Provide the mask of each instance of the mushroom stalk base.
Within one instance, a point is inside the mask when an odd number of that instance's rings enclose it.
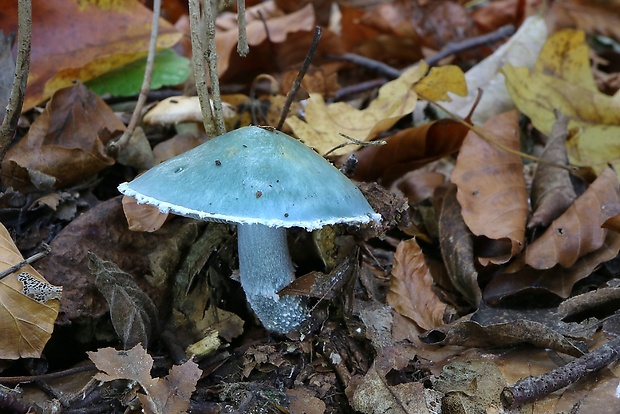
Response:
[[[248,301],[252,309],[266,328],[279,333],[286,333],[300,325],[307,317],[308,311],[300,296],[280,296],[276,293],[290,283],[294,277],[294,269],[288,249],[285,228],[278,228],[257,224],[239,224],[238,229],[238,241],[240,280]]]

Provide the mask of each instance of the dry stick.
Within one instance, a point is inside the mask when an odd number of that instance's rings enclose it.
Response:
[[[364,147],[369,146],[382,146],[387,144],[387,141],[383,140],[369,141],[361,141],[343,133],[339,133],[339,135],[345,138],[351,142],[345,142],[338,145],[334,147],[322,155],[326,157],[333,152],[339,149],[349,145],[359,145]]]
[[[160,14],[161,8],[161,0],[154,0],[153,5],[152,28],[151,26],[150,40],[144,76],[137,102],[133,112],[132,116],[128,125],[122,136],[116,141],[111,143],[107,151],[112,154],[117,154],[126,147],[140,119],[142,110],[149,94],[155,58]]]
[[[213,8],[212,0],[204,0],[203,5],[203,16],[206,26],[206,42],[205,55],[208,65],[208,69],[211,86],[211,95],[213,103],[215,127],[217,135],[224,134],[226,131],[223,114],[222,103],[219,84],[219,78],[217,66],[218,56],[215,38],[216,33],[215,28],[216,9]]]
[[[247,40],[246,21],[246,17],[245,0],[237,0],[238,29],[238,40],[237,51],[240,56],[245,57],[249,52],[249,46]]]
[[[290,107],[301,85],[301,83],[308,69],[316,51],[321,37],[322,31],[321,27],[316,26],[314,36],[309,50],[293,84],[291,89],[288,93],[284,104],[279,122],[276,129],[280,131],[290,110]]]
[[[494,42],[510,36],[514,33],[515,29],[513,25],[506,25],[493,32],[464,40],[460,42],[453,42],[449,43],[436,54],[425,59],[429,66],[434,66],[445,57],[486,44]],[[369,89],[380,86],[390,80],[398,78],[403,72],[382,62],[351,53],[346,53],[342,55],[326,55],[331,59],[347,61],[380,73],[388,79],[374,81],[368,85]],[[358,85],[352,85],[349,87],[341,88],[334,99],[340,100],[349,95],[363,92],[368,89],[363,89]],[[376,86],[376,82],[382,83]]]
[[[595,350],[572,361],[563,366],[536,377],[528,377],[520,380],[514,385],[510,387],[505,387],[501,394],[501,399],[504,406],[511,409],[516,408],[530,402],[534,401],[571,384],[591,373],[600,370],[616,360],[620,359],[620,336],[609,341]]]
[[[10,96],[7,104],[5,117],[0,128],[0,160],[3,158],[10,144],[14,138],[17,125],[22,108],[26,87],[29,70],[31,44],[32,24],[32,9],[31,0],[18,0],[18,33],[17,40],[18,46],[15,73]]]
[[[205,59],[203,46],[207,40],[200,9],[200,0],[189,0],[189,10],[193,68],[196,85],[197,93],[200,103],[204,127],[208,135],[216,135],[213,126],[213,116],[207,88],[206,77],[207,74],[204,63]]]
[[[20,269],[24,266],[32,263],[48,255],[51,251],[50,246],[44,243],[42,245],[44,251],[37,253],[30,257],[17,263],[1,272],[0,273],[0,279],[1,279],[15,272]]]
[[[87,364],[89,365],[84,365],[67,369],[62,371],[44,374],[29,376],[20,376],[4,377],[0,377],[0,383],[4,384],[27,383],[37,381],[43,381],[66,377],[67,376],[83,372],[98,371],[98,368],[93,364]]]

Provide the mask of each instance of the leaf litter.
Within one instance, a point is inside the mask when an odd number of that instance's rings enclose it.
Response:
[[[223,223],[207,224],[150,211],[116,195],[115,185],[160,162],[207,140],[196,120],[196,107],[181,108],[175,121],[146,123],[122,156],[107,153],[106,144],[125,129],[118,117],[124,109],[97,97],[79,83],[65,89],[50,81],[50,93],[32,92],[30,99],[52,96],[42,114],[23,113],[21,139],[9,150],[2,167],[1,221],[7,225],[7,268],[23,260],[21,254],[50,241],[51,255],[0,280],[12,288],[2,305],[12,315],[23,315],[35,331],[21,331],[1,348],[6,365],[21,373],[13,359],[46,356],[52,369],[70,376],[86,350],[100,373],[81,376],[106,382],[102,387],[117,397],[101,412],[120,412],[130,405],[151,412],[250,412],[326,413],[347,411],[420,413],[497,411],[525,404],[528,412],[572,411],[605,412],[601,405],[613,406],[618,370],[608,362],[617,359],[618,314],[618,186],[613,139],[615,97],[599,93],[600,73],[592,70],[588,57],[593,54],[581,30],[545,31],[537,18],[523,16],[520,2],[504,9],[492,2],[473,11],[448,1],[414,7],[401,1],[371,7],[343,5],[337,8],[275,0],[247,8],[249,55],[242,62],[236,54],[236,14],[224,12],[215,24],[222,85],[235,93],[223,97],[232,110],[226,122],[230,130],[258,119],[275,126],[282,101],[316,23],[328,29],[305,84],[311,99],[298,103],[286,121],[295,135],[322,154],[345,141],[340,132],[359,141],[330,154],[333,162],[351,174],[384,221],[378,228],[339,228],[311,236],[293,229],[288,234],[299,279],[279,293],[301,295],[313,304],[310,329],[279,337],[265,332],[252,314],[237,283],[237,256],[234,231]],[[431,72],[419,59],[446,44],[496,30],[507,21],[521,27],[505,48],[486,47],[454,53]],[[346,51],[387,63],[401,76],[377,89],[361,91],[339,102],[339,86],[354,87],[376,79],[375,68],[330,60]],[[484,101],[473,112],[476,132],[459,120],[420,109],[420,95],[456,111],[471,110],[447,91],[478,96],[481,87]],[[533,164],[493,143],[518,151],[540,136],[547,146]],[[65,407],[79,407],[77,394],[105,403],[83,384],[73,388]],[[47,402],[30,398],[38,385],[23,385],[26,391],[19,404],[43,407]],[[44,67],[44,78],[63,79],[65,69]],[[561,4],[546,12],[546,20],[564,18]],[[5,383],[28,382],[38,376],[30,372],[19,378],[4,377]],[[603,370],[575,382],[585,366]],[[600,29],[613,37],[613,25],[607,21]],[[386,140],[385,146],[365,146],[368,140]],[[592,31],[585,16],[573,20]],[[538,389],[562,389],[547,397]],[[601,6],[579,6],[596,14]],[[436,30],[414,22],[434,22]]]

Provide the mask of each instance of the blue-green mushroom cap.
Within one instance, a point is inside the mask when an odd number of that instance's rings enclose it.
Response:
[[[239,224],[260,224],[272,227],[302,227],[308,230],[318,229],[326,225],[341,223],[367,223],[380,220],[381,216],[374,212],[358,188],[345,176],[317,153],[302,143],[279,131],[249,125],[214,138],[191,150],[155,166],[131,182],[120,184],[119,191],[124,194],[136,198],[138,202],[157,206],[161,211],[206,220],[221,221]]]

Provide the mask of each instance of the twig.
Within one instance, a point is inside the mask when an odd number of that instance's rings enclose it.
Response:
[[[122,136],[117,140],[109,145],[108,150],[109,154],[117,154],[126,147],[140,119],[142,110],[149,94],[155,57],[157,41],[159,22],[161,7],[161,0],[154,0],[153,5],[153,12],[149,46],[144,76],[137,102],[133,112],[132,116],[128,125]]]
[[[0,279],[1,279],[15,272],[20,269],[24,266],[32,263],[48,255],[51,251],[50,246],[44,243],[42,245],[44,251],[37,253],[30,257],[17,263],[1,272],[0,273]]]
[[[362,141],[349,136],[343,133],[338,133],[343,137],[352,142],[345,142],[334,147],[325,153],[322,157],[327,157],[331,153],[335,151],[348,145],[358,145],[366,147],[367,146],[382,146],[388,143],[384,140],[368,141]]]
[[[217,135],[223,134],[226,132],[223,114],[222,103],[219,84],[219,77],[217,67],[218,56],[215,39],[215,19],[217,11],[213,6],[212,0],[203,0],[203,19],[205,22],[206,34],[205,55],[208,65],[208,70],[211,86],[211,96],[213,104],[214,121]]]
[[[434,55],[429,57],[425,60],[430,67],[434,66],[440,61],[448,56],[486,44],[500,40],[513,34],[515,30],[514,25],[505,25],[493,32],[464,40],[460,42],[453,42],[449,43]],[[379,86],[374,83],[379,81],[374,81],[366,86],[369,90],[382,85],[388,81],[398,78],[402,73],[402,71],[384,63],[370,58],[350,53],[346,53],[342,55],[327,55],[326,57],[336,60],[346,61],[374,71],[386,77]],[[338,92],[338,99],[342,99],[347,96],[365,91],[361,85],[351,85],[351,86],[343,88]]]
[[[3,158],[10,144],[14,138],[17,125],[23,104],[29,70],[31,45],[32,23],[32,7],[31,0],[18,0],[18,34],[17,39],[18,47],[15,72],[10,96],[7,104],[5,117],[0,128],[0,160]]]
[[[212,107],[209,98],[206,80],[207,73],[204,63],[205,59],[204,52],[204,45],[206,41],[206,35],[200,9],[200,0],[189,0],[190,34],[192,49],[192,60],[197,93],[200,103],[204,127],[208,135],[215,135],[215,131],[213,125],[213,116]]]
[[[27,383],[37,381],[45,381],[64,377],[78,373],[94,371],[98,371],[98,368],[93,364],[89,364],[87,365],[83,365],[56,372],[38,375],[26,376],[20,376],[0,377],[0,383],[7,384],[23,383]]]
[[[280,131],[290,110],[290,107],[301,85],[302,80],[306,73],[317,49],[322,33],[322,28],[316,25],[314,36],[310,48],[291,88],[287,95],[286,100],[283,106],[282,113],[276,129]]]
[[[536,377],[528,377],[520,380],[514,385],[510,387],[505,387],[501,394],[501,399],[504,406],[511,409],[516,408],[530,402],[534,401],[571,384],[583,378],[590,373],[595,372],[605,367],[616,360],[620,359],[620,336],[601,346],[595,350],[560,367]]]
[[[238,29],[238,40],[237,51],[240,56],[245,57],[249,52],[249,46],[247,41],[246,20],[246,15],[245,0],[237,0]]]

